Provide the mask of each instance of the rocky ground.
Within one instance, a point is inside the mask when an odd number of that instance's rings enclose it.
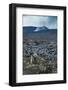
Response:
[[[32,40],[27,42],[25,40],[24,42],[23,51],[24,49],[23,54],[23,73],[24,75],[31,74],[44,74],[53,73],[57,73],[57,45],[56,41],[42,41],[44,40],[40,41],[35,41],[37,40],[33,41]]]

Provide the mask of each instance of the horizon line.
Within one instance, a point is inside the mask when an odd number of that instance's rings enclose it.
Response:
[[[21,26],[24,27],[47,27],[49,29],[58,29],[56,28],[50,28],[46,26],[31,26],[27,25],[29,26]]]

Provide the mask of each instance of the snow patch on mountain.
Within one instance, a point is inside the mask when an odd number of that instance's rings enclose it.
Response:
[[[33,31],[36,32],[44,30],[48,30],[48,28],[44,26],[42,27],[38,27]]]

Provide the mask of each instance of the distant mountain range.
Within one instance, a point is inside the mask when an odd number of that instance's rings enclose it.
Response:
[[[24,38],[35,39],[42,39],[53,40],[57,40],[57,29],[49,29],[45,26],[41,27],[37,27],[29,26],[27,27],[23,27],[23,32]]]

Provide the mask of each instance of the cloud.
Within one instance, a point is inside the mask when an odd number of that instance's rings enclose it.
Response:
[[[49,28],[57,28],[57,17],[55,16],[39,16],[35,15],[37,16],[31,15],[23,15],[22,20],[22,21],[23,26],[34,26],[38,27],[45,26]]]

